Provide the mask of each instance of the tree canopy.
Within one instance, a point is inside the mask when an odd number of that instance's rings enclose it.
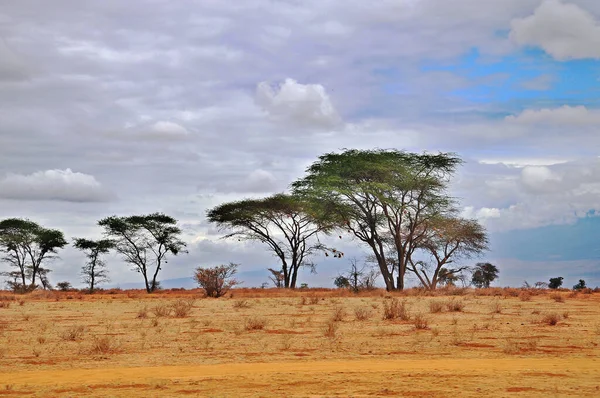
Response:
[[[313,269],[314,265],[310,260],[310,256],[319,250],[327,250],[319,240],[319,233],[327,233],[333,228],[333,224],[326,218],[326,209],[319,203],[297,195],[278,194],[262,199],[248,199],[240,201],[225,203],[207,211],[207,219],[222,229],[230,231],[224,238],[236,237],[240,240],[251,240],[263,243],[280,261],[284,288],[295,288],[299,269],[303,267],[309,267]],[[342,256],[337,251],[335,256]]]
[[[168,254],[176,255],[185,250],[186,245],[180,238],[182,231],[177,225],[177,220],[162,213],[151,213],[153,214],[124,217],[110,216],[99,221],[98,225],[104,228],[104,232],[107,238],[113,241],[115,250],[123,256],[125,262],[131,264],[134,270],[141,273],[144,279],[146,289],[148,293],[155,291],[159,286],[157,278],[159,272],[165,263]]]

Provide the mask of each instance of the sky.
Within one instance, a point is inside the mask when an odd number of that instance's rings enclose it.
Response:
[[[205,221],[205,210],[227,201],[285,191],[320,154],[346,148],[394,148],[417,152],[456,152],[466,161],[451,183],[451,194],[459,198],[464,216],[478,219],[489,231],[491,250],[468,264],[488,260],[500,268],[499,286],[518,286],[562,275],[569,287],[584,278],[589,286],[600,286],[600,157],[600,2],[594,0],[383,0],[375,2],[352,0],[248,0],[234,3],[212,0],[93,0],[82,2],[66,0],[3,0],[0,5],[0,218],[25,217],[65,232],[66,237],[100,238],[99,218],[162,211],[179,219],[190,253],[172,259],[161,273],[163,279],[190,277],[195,267],[237,262],[248,287],[268,281],[267,268],[278,264],[259,244],[222,240],[223,233]],[[317,257],[318,274],[301,273],[301,281],[313,286],[331,286],[336,273],[348,267],[348,258],[364,259],[366,248],[346,235],[335,244],[346,253],[346,260]],[[51,265],[50,282],[68,280],[78,287],[82,255],[68,246]],[[113,285],[140,282],[140,276],[112,254],[107,258]]]

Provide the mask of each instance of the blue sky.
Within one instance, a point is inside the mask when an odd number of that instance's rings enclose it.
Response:
[[[206,222],[205,211],[221,202],[282,192],[321,154],[346,148],[396,148],[419,152],[454,151],[466,161],[451,184],[452,194],[460,198],[464,216],[478,219],[489,231],[492,250],[480,259],[497,263],[502,271],[498,284],[515,286],[561,274],[571,287],[581,276],[592,286],[600,285],[597,233],[600,219],[589,212],[600,211],[600,2],[593,0],[505,0],[501,1],[443,0],[397,0],[381,2],[247,0],[234,7],[225,2],[155,0],[149,9],[143,0],[88,2],[55,1],[34,7],[27,1],[7,2],[0,12],[0,217],[27,217],[72,236],[100,237],[96,222],[101,217],[163,211],[181,220],[190,254],[172,260],[161,273],[164,279],[189,277],[196,266],[238,262],[252,281],[267,280],[266,268],[274,266],[272,257],[258,244],[221,240],[222,233]],[[77,286],[83,256],[70,246],[52,264],[51,281],[70,280]],[[330,286],[334,276],[349,264],[317,258],[319,274],[301,276],[308,284]],[[108,258],[113,283],[137,283],[140,278],[115,255]],[[346,238],[341,245],[350,257],[364,258],[368,249]]]

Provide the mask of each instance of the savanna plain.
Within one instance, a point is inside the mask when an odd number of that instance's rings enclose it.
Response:
[[[414,288],[398,294],[377,290],[353,294],[345,290],[311,289],[236,289],[220,299],[203,298],[200,291],[164,291],[150,295],[139,291],[105,291],[91,295],[78,292],[37,291],[27,295],[0,294],[0,396],[133,397],[204,396],[208,397],[259,396],[265,397],[396,396],[440,397],[457,396],[600,396],[600,294],[530,289],[454,289],[429,293]]]

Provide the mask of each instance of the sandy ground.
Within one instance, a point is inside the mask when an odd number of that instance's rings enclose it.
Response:
[[[563,292],[558,298],[547,293],[531,295],[520,292],[497,290],[494,296],[476,296],[472,291],[454,297],[390,297],[382,291],[366,296],[337,296],[338,292],[289,293],[289,298],[278,293],[257,295],[239,294],[223,299],[200,299],[189,293],[180,297],[164,294],[148,296],[139,293],[89,296],[80,294],[3,298],[8,305],[0,308],[0,396],[131,397],[200,396],[205,397],[258,396],[326,397],[331,396],[412,396],[433,397],[464,396],[600,396],[600,294],[573,296]],[[406,307],[406,319],[384,319],[384,309],[395,299]],[[176,304],[189,306],[186,313],[175,314]],[[554,315],[557,324],[548,323],[548,315]]]

